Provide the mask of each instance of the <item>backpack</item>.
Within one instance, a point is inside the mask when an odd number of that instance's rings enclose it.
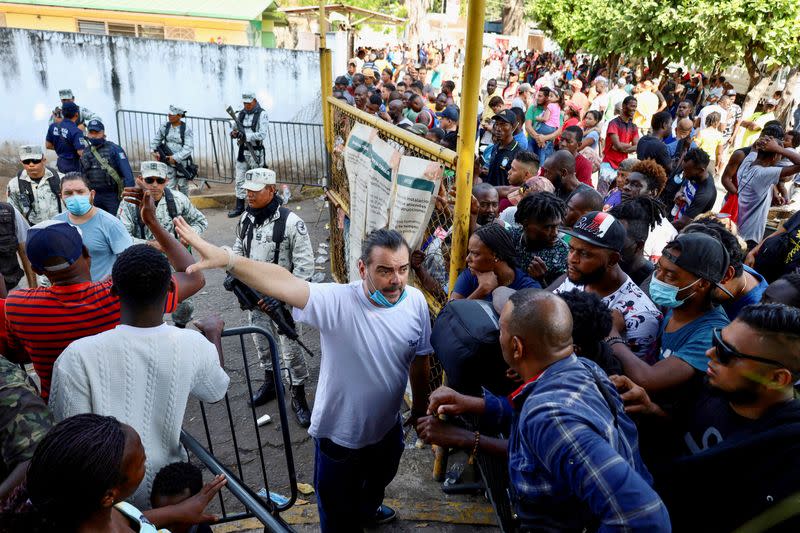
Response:
[[[19,192],[27,198],[28,202],[28,209],[23,215],[26,220],[27,220],[33,208],[35,201],[32,185],[30,181],[20,179],[24,169],[17,173]],[[58,207],[58,213],[62,212],[61,198],[60,183],[61,183],[58,172],[48,169],[53,173],[51,177],[46,179],[52,192],[56,196]]]
[[[486,300],[451,300],[440,312],[433,326],[430,340],[436,354],[446,373],[449,386],[461,393],[473,395],[482,395],[480,387],[485,387],[493,393],[499,395],[505,395],[517,388],[506,375],[508,367],[503,358],[499,342],[499,319],[491,303]]]
[[[784,223],[785,232],[777,235],[771,236],[764,241],[759,252],[756,256],[753,268],[764,277],[766,281],[770,283],[786,274],[800,270],[800,215],[796,214]]]
[[[272,241],[275,245],[274,253],[272,263],[278,264],[280,253],[280,245],[284,239],[287,220],[291,210],[281,206],[279,209],[279,217],[274,223],[273,228]],[[239,232],[239,236],[242,241],[244,257],[249,258],[253,236],[254,226],[250,217],[245,216],[240,226]]]
[[[179,215],[177,209],[174,197],[169,188],[164,188],[164,199],[166,202],[168,212],[170,219],[174,219]],[[139,238],[146,239],[145,234],[145,225],[141,219],[142,218],[138,207],[136,210],[136,223],[139,229]],[[175,238],[179,240],[177,233],[173,231]]]

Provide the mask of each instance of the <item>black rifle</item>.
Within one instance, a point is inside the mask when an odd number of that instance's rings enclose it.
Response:
[[[239,132],[239,136],[237,138],[238,145],[248,151],[257,162],[260,161],[258,151],[255,147],[252,142],[246,140],[246,133],[245,128],[239,119],[232,107],[228,105],[226,111],[234,122],[234,130]]]
[[[264,311],[277,326],[279,333],[296,342],[310,355],[315,356],[303,343],[300,339],[295,327],[295,323],[293,318],[283,302],[276,299],[259,293],[233,276],[228,274],[223,284],[224,288],[229,291],[234,293],[239,302],[241,309],[250,311],[257,310]],[[266,310],[261,308],[259,303],[262,299],[265,304]]]
[[[154,152],[158,154],[160,161],[175,168],[177,177],[192,180],[198,176],[198,167],[192,163],[185,165],[176,159],[174,159],[174,164],[170,164],[167,158],[174,155],[172,151],[163,142],[157,146]]]

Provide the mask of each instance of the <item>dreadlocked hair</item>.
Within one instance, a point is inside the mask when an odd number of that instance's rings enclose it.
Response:
[[[510,267],[514,268],[516,264],[515,260],[516,252],[513,241],[508,232],[501,224],[493,223],[489,223],[480,227],[475,231],[474,235],[480,239],[483,244],[493,252],[499,260],[506,262]]]
[[[637,241],[643,242],[647,240],[649,234],[667,215],[666,208],[663,203],[654,198],[646,196],[637,196],[621,203],[613,207],[610,211],[611,215],[620,220],[625,220],[628,224],[628,233]]]
[[[14,491],[0,511],[0,533],[22,533],[73,532],[93,513],[99,509],[101,500],[106,492],[124,481],[121,470],[126,438],[122,425],[116,418],[90,414],[81,414],[66,419],[53,427],[38,445],[31,460],[24,483]]]
[[[645,159],[638,162],[630,171],[642,174],[646,179],[648,183],[648,188],[656,191],[660,194],[666,183],[667,177],[664,168],[653,160],[649,159]]]
[[[524,197],[517,206],[517,210],[514,216],[515,222],[524,226],[531,221],[538,222],[545,222],[560,219],[561,221],[565,217],[567,208],[566,203],[553,193],[542,191]]]

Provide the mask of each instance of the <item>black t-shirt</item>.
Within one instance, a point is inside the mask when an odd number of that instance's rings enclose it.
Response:
[[[690,218],[694,218],[699,215],[713,209],[714,204],[716,200],[717,192],[713,176],[707,175],[706,179],[700,183],[695,183],[696,189],[694,197],[684,214]]]
[[[666,144],[660,139],[651,135],[645,135],[638,141],[636,153],[639,160],[651,159],[657,162],[665,171],[669,176],[672,165],[672,162],[668,152]]]
[[[649,261],[645,261],[637,270],[626,272],[636,285],[641,288],[643,282],[649,279],[655,269],[655,265]]]
[[[507,174],[513,160],[521,148],[517,142],[512,140],[510,144],[503,148],[498,146],[493,155],[489,166],[487,176],[482,180],[494,186],[504,186],[508,185]]]
[[[583,183],[579,183],[579,184],[572,192],[568,192],[562,187],[556,188],[555,194],[565,202],[568,202],[571,197],[580,191],[587,189],[594,189],[588,185]]]
[[[447,131],[443,137],[442,143],[453,150],[456,150],[457,144],[458,129],[453,131]]]

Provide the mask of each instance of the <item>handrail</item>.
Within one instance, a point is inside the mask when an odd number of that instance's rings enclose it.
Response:
[[[255,518],[262,522],[269,531],[280,532],[289,532],[294,531],[289,527],[281,523],[279,519],[272,515],[261,498],[250,489],[239,481],[237,477],[202,446],[199,441],[181,429],[180,439],[182,444],[204,464],[208,467],[209,471],[214,475],[224,474],[227,479],[226,488],[234,495]]]
[[[426,153],[451,165],[455,165],[457,156],[456,152],[435,143],[379,118],[369,114],[354,107],[331,96],[327,98],[327,103],[338,108],[342,111],[355,117],[361,122],[366,123]]]

